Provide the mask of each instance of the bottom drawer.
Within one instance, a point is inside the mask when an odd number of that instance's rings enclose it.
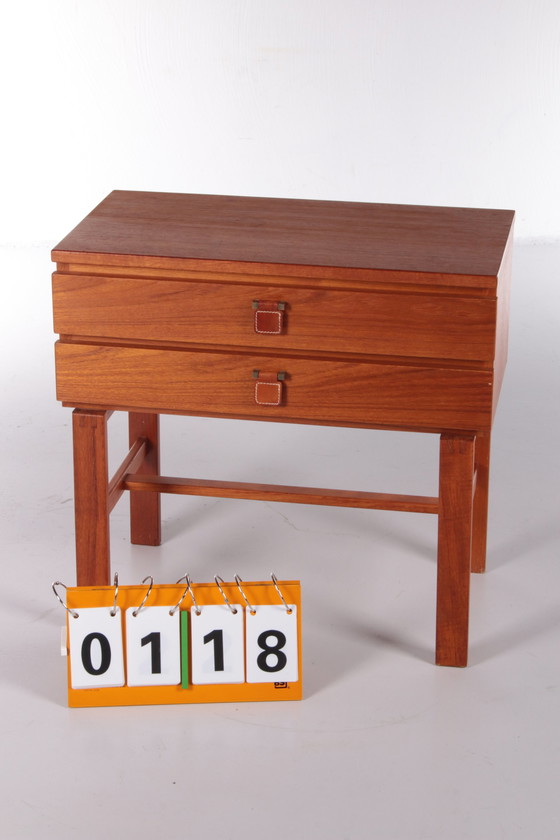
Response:
[[[65,343],[60,341],[56,345],[57,398],[67,405],[174,413],[354,426],[383,426],[431,430],[489,430],[491,425],[492,373],[486,371],[363,362],[350,362],[214,352],[206,352]],[[280,395],[279,404],[269,405],[270,399],[256,401],[254,370],[286,374],[285,379],[273,393]]]

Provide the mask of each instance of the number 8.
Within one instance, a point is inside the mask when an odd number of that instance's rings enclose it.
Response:
[[[275,673],[285,668],[287,661],[286,654],[281,650],[286,646],[286,635],[280,631],[274,630],[267,630],[260,633],[257,640],[257,644],[262,650],[257,659],[258,667],[263,671],[270,673]],[[268,655],[276,656],[276,663],[271,666],[268,662]],[[266,644],[270,636],[276,639],[276,645]]]
[[[287,682],[297,682],[299,678],[298,657],[298,621],[296,605],[289,605],[289,613],[284,605],[253,605],[252,609],[246,608],[246,678],[248,683],[263,683],[280,681]]]

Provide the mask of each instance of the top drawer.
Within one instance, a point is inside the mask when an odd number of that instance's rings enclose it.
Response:
[[[496,300],[453,295],[379,291],[365,292],[191,281],[69,275],[57,273],[53,276],[54,326],[58,334],[111,339],[220,345],[266,349],[400,356],[485,362],[492,363],[494,356],[496,312]],[[284,304],[281,329],[277,334],[256,331],[254,301],[258,300]],[[271,318],[275,330],[280,324],[280,318]]]

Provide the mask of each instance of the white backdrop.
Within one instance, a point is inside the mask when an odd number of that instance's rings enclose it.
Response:
[[[560,3],[556,0],[162,0],[29,0],[5,5],[0,22],[0,71],[2,98],[0,243],[56,242],[110,190],[117,188],[513,208],[517,211],[517,235],[521,238],[553,238],[560,235]]]
[[[0,545],[3,559],[0,595],[0,807],[4,837],[49,840],[97,840],[118,835],[144,838],[198,836],[246,840],[294,838],[424,840],[558,840],[560,756],[559,698],[560,484],[560,282],[560,0],[5,0],[0,5],[0,258],[3,297],[0,309],[0,405],[3,421],[0,454]],[[71,415],[55,398],[50,248],[113,188],[188,191],[513,208],[517,211],[508,366],[494,428],[488,574],[472,576],[471,665],[467,670],[433,668],[436,518],[400,514],[203,498],[165,497],[162,549],[129,546],[126,499],[112,516],[112,566],[128,584],[154,573],[158,582],[175,580],[187,570],[199,582],[216,573],[255,581],[273,569],[282,577],[303,580],[305,702],[301,703],[208,705],[138,709],[66,710],[64,661],[57,656],[62,613],[49,588],[53,579],[74,582]],[[436,495],[437,436],[164,416],[163,474]],[[116,466],[126,449],[125,417],[111,419],[111,455]]]

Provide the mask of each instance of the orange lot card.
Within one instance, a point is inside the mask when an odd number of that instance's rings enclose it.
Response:
[[[75,587],[67,589],[67,605],[79,618],[67,612],[69,649],[68,666],[68,705],[75,707],[257,701],[297,700],[302,699],[301,597],[299,581],[277,581],[284,604],[273,582],[241,582],[243,597],[236,583],[221,582],[221,591],[216,583],[192,583],[190,592],[185,595],[185,584],[153,585],[146,600],[148,585],[119,586],[115,605],[115,587]],[[124,661],[125,685],[115,685],[112,669],[122,655]],[[113,620],[119,625],[115,634]]]

